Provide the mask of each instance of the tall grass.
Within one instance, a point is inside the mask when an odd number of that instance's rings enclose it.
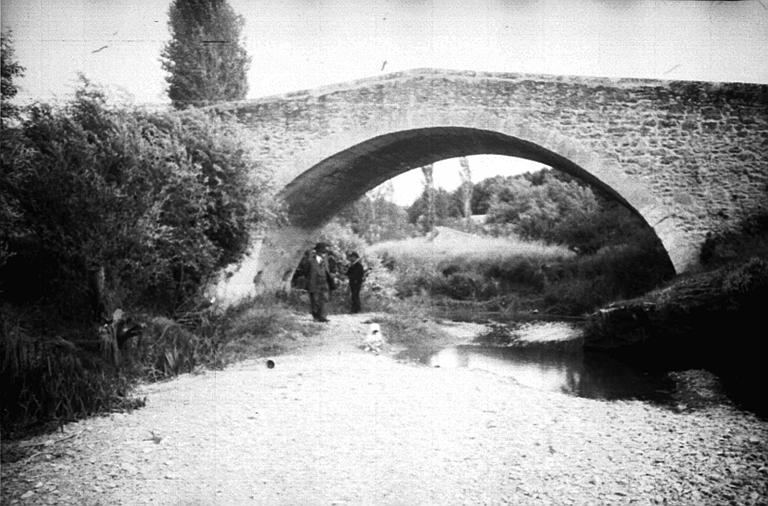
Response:
[[[142,332],[118,347],[113,332],[99,332],[101,339],[94,336],[94,329],[87,327],[73,329],[48,321],[43,310],[19,310],[8,305],[0,307],[0,377],[3,387],[0,391],[0,419],[4,436],[11,437],[98,413],[142,406],[143,400],[131,396],[132,389],[138,381],[154,381],[207,368],[219,368],[247,357],[279,353],[315,330],[312,326],[295,317],[296,313],[286,302],[270,295],[248,300],[224,310],[211,307],[179,313],[172,318],[146,314],[132,316]]]
[[[399,297],[432,296],[443,298],[447,307],[456,312],[511,312],[518,316],[522,313],[533,311],[571,316],[582,314],[614,299],[638,295],[654,287],[672,275],[671,263],[656,242],[651,241],[607,248],[590,255],[577,255],[563,246],[523,240],[485,237],[439,228],[433,236],[376,244],[367,249],[367,254],[381,258],[381,263],[394,275],[396,292]]]
[[[540,288],[542,283],[542,266],[572,257],[573,253],[562,246],[545,244],[537,241],[484,237],[439,227],[433,236],[381,243],[371,246],[366,254],[378,256],[382,264],[394,274],[396,291],[399,296],[406,297],[421,294],[441,295],[460,300],[486,299],[502,295],[515,287],[519,289]]]
[[[574,254],[564,246],[548,244],[541,241],[527,241],[516,238],[505,238],[485,237],[444,228],[438,226],[436,235],[423,237],[410,238],[405,240],[380,242],[369,247],[366,251],[384,258],[415,258],[421,261],[434,264],[456,258],[468,258],[474,261],[496,262],[512,256],[552,260],[572,257]]]
[[[52,422],[57,425],[69,420],[105,411],[141,406],[141,400],[128,398],[131,380],[101,355],[98,341],[91,339],[87,328],[63,328],[50,321],[42,308],[22,310],[5,305],[0,309],[0,381],[3,386],[0,390],[0,421],[5,438],[12,437],[30,427]]]

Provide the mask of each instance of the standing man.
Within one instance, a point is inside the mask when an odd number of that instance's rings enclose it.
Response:
[[[310,305],[311,313],[315,321],[324,322],[328,322],[325,306],[330,290],[335,289],[335,283],[329,269],[327,257],[327,245],[321,242],[316,244],[314,251],[310,256],[307,289],[309,293]]]
[[[349,279],[349,283],[351,299],[351,313],[359,313],[361,309],[360,292],[364,276],[364,269],[360,261],[360,256],[355,252],[351,252],[348,257],[350,264],[347,270],[347,275]]]

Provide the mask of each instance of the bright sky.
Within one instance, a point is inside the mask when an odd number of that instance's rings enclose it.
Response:
[[[253,62],[249,74],[250,98],[298,90],[406,69],[426,67],[468,70],[768,83],[768,0],[714,1],[658,0],[280,0],[229,0],[234,9],[245,17],[244,42]],[[158,54],[169,37],[167,27],[168,0],[0,0],[2,31],[13,30],[17,58],[28,71],[20,81],[19,101],[49,101],[69,95],[79,71],[93,81],[117,89],[140,103],[168,103]],[[435,174],[439,184],[452,185],[442,175],[458,173],[458,164],[437,165]],[[519,165],[500,164],[495,158],[471,159],[473,171],[484,165],[513,169]]]
[[[472,175],[472,181],[476,183],[484,179],[499,175],[508,176],[541,169],[544,165],[529,160],[497,155],[476,155],[467,157]],[[402,206],[409,206],[423,193],[424,178],[421,169],[414,169],[391,179],[395,189],[392,201]],[[453,191],[461,184],[459,159],[447,159],[435,163],[433,174],[436,186],[444,188],[449,191]]]

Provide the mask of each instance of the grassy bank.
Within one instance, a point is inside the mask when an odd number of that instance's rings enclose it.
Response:
[[[511,239],[483,237],[438,227],[434,236],[375,244],[365,252],[370,256],[375,256],[392,278],[391,282],[397,297],[425,301],[441,316],[457,319],[541,319],[554,318],[565,319],[579,317],[610,301],[640,294],[655,287],[673,274],[667,256],[653,244],[633,244],[601,250],[591,255],[578,255],[562,246]]]
[[[0,378],[4,387],[0,396],[4,438],[14,438],[39,430],[49,430],[69,421],[95,414],[136,408],[142,406],[142,400],[132,396],[132,389],[139,381],[156,381],[207,368],[218,368],[254,355],[277,354],[288,350],[303,336],[311,335],[316,329],[309,323],[297,318],[295,310],[286,302],[273,297],[261,297],[245,301],[224,311],[211,307],[181,313],[172,318],[146,314],[135,314],[123,320],[123,325],[130,325],[135,334],[120,345],[115,341],[121,332],[104,332],[107,328],[100,329],[101,340],[93,340],[93,329],[52,326],[46,323],[44,314],[33,315],[8,307],[3,308],[0,354],[3,358]]]
[[[761,331],[768,294],[768,214],[751,217],[735,229],[722,235],[709,237],[702,248],[701,266],[698,270],[676,277],[662,287],[636,298],[618,301],[590,315],[586,328],[586,347],[606,350],[627,360],[638,361],[667,368],[706,368],[721,377],[733,396],[754,410],[768,416],[764,395],[757,387],[763,383],[763,339]]]
[[[676,277],[660,288],[634,298],[618,301],[599,312],[590,315],[590,343],[597,347],[620,347],[641,343],[648,347],[655,343],[685,343],[680,349],[704,349],[728,336],[731,347],[745,347],[754,343],[752,328],[757,328],[768,297],[768,214],[754,216],[735,229],[719,236],[709,236],[702,249],[700,269]],[[623,336],[623,343],[615,339],[618,335]]]
[[[61,423],[77,417],[138,404],[127,395],[136,379],[158,379],[203,366],[218,367],[227,360],[228,346],[242,329],[230,328],[230,321],[241,319],[272,321],[275,315],[247,313],[221,314],[198,303],[207,283],[225,266],[237,262],[246,254],[254,232],[267,227],[280,213],[271,174],[256,161],[251,138],[235,118],[209,111],[189,110],[182,114],[109,104],[106,92],[83,78],[71,100],[56,105],[32,104],[22,110],[15,122],[4,123],[0,138],[0,312],[0,376],[2,383],[0,418],[4,435],[48,422]]]
[[[396,294],[402,298],[423,295],[460,301],[486,301],[515,292],[531,292],[540,290],[544,282],[544,266],[574,256],[567,248],[539,243],[479,236],[441,227],[431,236],[376,244],[369,248],[366,253],[380,257],[382,266],[392,272]]]

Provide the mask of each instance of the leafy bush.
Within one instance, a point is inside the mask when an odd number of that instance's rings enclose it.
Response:
[[[572,258],[550,266],[544,286],[545,302],[548,311],[553,311],[561,314],[576,315],[591,311],[611,301],[636,297],[657,287],[674,276],[674,270],[666,253],[654,237],[647,237],[647,240],[624,246],[605,248],[592,255],[585,255]]]
[[[269,178],[252,157],[244,130],[228,118],[194,110],[179,114],[110,108],[102,91],[85,80],[72,101],[59,109],[40,103],[25,109],[16,128],[2,128],[0,158],[0,293],[2,332],[0,337],[1,375],[3,382],[3,425],[86,415],[120,401],[134,376],[161,377],[193,369],[198,364],[217,364],[222,344],[222,324],[196,309],[207,281],[220,268],[239,259],[246,252],[251,234],[277,214]],[[136,315],[160,315],[164,317],[142,316],[147,337],[115,368],[120,346],[99,327],[117,307]],[[108,353],[101,355],[100,343]]]
[[[702,246],[700,259],[705,268],[712,268],[732,262],[749,258],[753,256],[764,256],[768,250],[768,211],[764,210],[755,214],[744,220],[731,230],[717,234],[708,234]]]
[[[236,124],[198,111],[179,116],[166,113],[110,109],[102,92],[85,81],[72,102],[60,110],[44,105],[33,105],[19,130],[3,134],[0,210],[6,223],[0,241],[8,246],[8,258],[3,273],[5,298],[17,300],[32,265],[45,265],[40,287],[26,299],[55,296],[62,314],[82,317],[92,291],[88,284],[93,272],[103,266],[107,283],[120,306],[156,307],[169,312],[196,294],[214,271],[239,259],[246,250],[253,224],[262,223],[271,216],[268,177],[258,172]]]
[[[449,275],[445,282],[448,296],[459,300],[466,299],[476,299],[482,285],[482,279],[478,275],[471,273],[458,272]]]
[[[509,291],[516,287],[518,289],[527,287],[534,289],[541,289],[544,284],[544,278],[542,267],[545,264],[541,258],[520,256],[515,255],[501,259],[497,262],[489,263],[479,266],[487,277],[498,280],[504,291]]]
[[[397,296],[405,298],[424,295],[441,296],[457,301],[472,301],[486,307],[488,302],[498,301],[505,311],[523,311],[532,309],[563,315],[579,315],[613,300],[639,295],[657,286],[674,274],[671,263],[653,234],[640,235],[632,244],[605,248],[591,255],[576,255],[562,247],[518,240],[475,236],[438,229],[436,237],[376,244],[368,248],[368,253],[380,255],[382,264],[392,273]],[[501,302],[514,294],[513,305]],[[455,308],[447,299],[441,303]]]
[[[732,297],[742,298],[750,295],[754,299],[761,299],[764,295],[768,293],[768,262],[765,258],[753,257],[748,260],[735,270],[728,273],[725,277],[723,283],[723,289],[726,294]]]

